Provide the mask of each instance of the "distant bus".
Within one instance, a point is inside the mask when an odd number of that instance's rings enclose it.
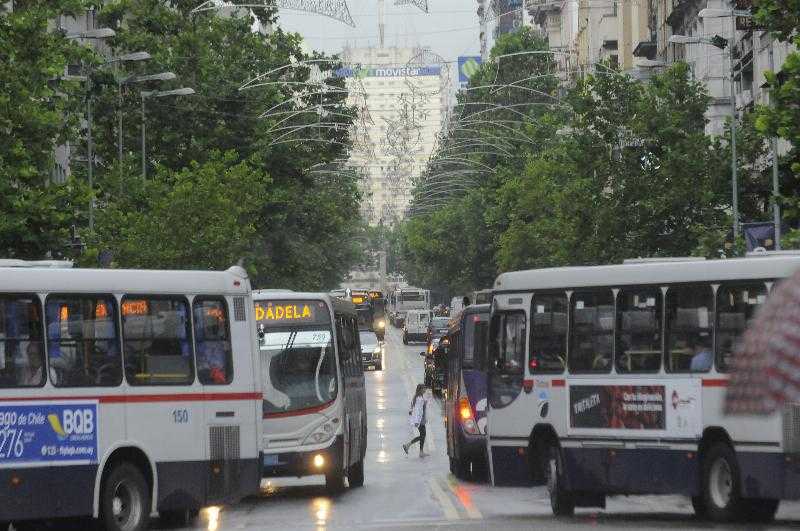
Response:
[[[351,487],[361,487],[364,481],[364,458],[366,450],[367,419],[364,380],[356,309],[351,302],[322,293],[255,291],[254,296],[256,321],[258,326],[263,390],[263,418],[262,461],[264,477],[324,475],[328,490],[333,493],[341,492],[346,477]]]
[[[394,326],[399,328],[403,326],[406,313],[410,310],[429,310],[431,306],[430,303],[430,291],[411,287],[399,288],[390,294],[389,303],[389,316],[391,321]]]
[[[0,267],[0,520],[3,530],[9,521],[85,516],[99,518],[106,530],[144,530],[153,511],[169,522],[184,521],[206,505],[232,502],[259,490],[260,384],[256,378],[258,358],[249,278],[243,269],[235,266],[224,272],[63,269],[32,267]]]
[[[777,281],[800,269],[800,255],[776,255],[720,260],[691,260],[635,261],[622,265],[558,268],[504,273],[495,282],[489,341],[488,441],[492,478],[497,485],[545,478],[554,514],[571,514],[576,506],[604,506],[607,494],[681,494],[691,498],[696,514],[716,520],[747,519],[768,520],[774,516],[780,499],[800,499],[800,470],[793,463],[800,444],[800,405],[792,404],[771,417],[734,417],[721,414],[733,352],[742,333]]]
[[[449,341],[447,372],[447,387],[445,409],[447,448],[451,472],[457,477],[464,479],[470,476],[483,477],[489,469],[486,454],[487,398],[487,348],[490,305],[470,305],[451,320],[447,334]]]

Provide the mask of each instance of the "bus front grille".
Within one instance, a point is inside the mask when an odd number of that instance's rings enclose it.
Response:
[[[800,404],[786,404],[783,410],[783,444],[784,452],[789,453],[800,453]]]

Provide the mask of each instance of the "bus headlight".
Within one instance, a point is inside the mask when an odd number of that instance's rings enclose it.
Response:
[[[386,324],[384,320],[382,320],[378,322],[378,328],[382,328],[381,329],[385,328],[385,324]]]
[[[319,426],[306,437],[303,443],[307,445],[324,443],[332,438],[335,434],[335,423],[332,421],[328,421]]]

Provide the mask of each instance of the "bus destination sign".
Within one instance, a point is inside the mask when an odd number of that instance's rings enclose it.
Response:
[[[277,326],[291,324],[326,324],[330,322],[329,312],[323,301],[297,300],[295,301],[255,301],[255,316],[258,323],[267,326]]]

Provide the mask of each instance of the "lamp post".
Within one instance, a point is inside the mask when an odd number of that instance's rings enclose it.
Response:
[[[141,147],[142,179],[146,180],[146,132],[145,119],[146,115],[145,106],[145,99],[152,97],[181,96],[195,94],[195,90],[188,87],[183,87],[178,89],[162,91],[141,91]]]
[[[773,188],[773,218],[775,234],[775,250],[781,250],[781,223],[780,206],[778,202],[779,188],[778,155],[777,138],[773,137],[770,142],[771,146],[773,162],[772,168]],[[698,14],[698,18],[725,18],[727,17],[731,19],[731,29],[734,36],[736,30],[735,23],[737,18],[753,18],[752,13],[748,10],[704,8]],[[774,70],[773,44],[771,44],[769,51],[770,70]]]
[[[674,44],[708,44],[724,50],[727,45],[729,48],[730,64],[730,99],[731,121],[731,157],[732,191],[733,234],[735,242],[739,235],[738,189],[736,143],[736,123],[735,80],[734,68],[735,68],[734,50],[735,44],[735,24],[733,27],[732,40],[729,44],[726,39],[718,36],[712,38],[698,37],[692,37],[680,35],[673,35],[669,37],[668,42]],[[706,9],[702,9],[699,16],[702,16],[703,11],[709,11]]]
[[[89,226],[90,234],[94,229],[94,199],[93,176],[93,167],[94,163],[92,129],[93,125],[92,102],[92,82],[91,75],[94,69],[90,68],[87,78],[87,147],[88,169],[88,182],[90,190],[89,221]],[[149,59],[150,55],[146,52],[136,52],[116,57],[100,65],[96,68],[101,68],[112,64]],[[111,37],[113,30],[101,28],[98,32]]]
[[[118,156],[120,167],[121,167],[123,156],[123,126],[122,103],[122,86],[127,84],[140,83],[152,81],[161,81],[172,80],[176,78],[176,74],[172,72],[160,72],[162,73],[138,76],[130,76],[126,78],[119,77],[118,82]]]

